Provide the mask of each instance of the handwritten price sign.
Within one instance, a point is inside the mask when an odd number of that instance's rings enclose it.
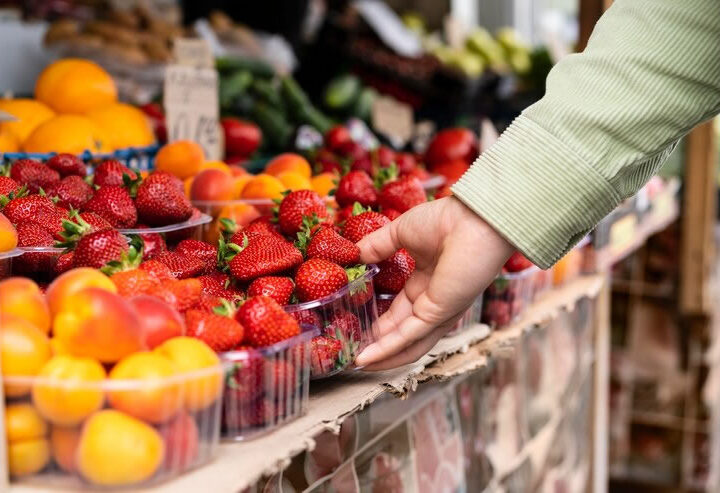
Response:
[[[164,103],[169,141],[184,140],[191,140],[197,142],[203,149],[208,159],[221,159],[223,145],[219,122],[218,79],[217,72],[213,69],[179,65],[169,65],[166,70],[164,89]]]

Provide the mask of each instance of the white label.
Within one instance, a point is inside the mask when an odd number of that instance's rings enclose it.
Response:
[[[173,53],[176,63],[187,66],[199,68],[212,68],[214,59],[208,42],[204,39],[188,38],[176,38],[173,42]]]
[[[373,104],[371,114],[373,127],[376,131],[381,133],[392,139],[397,140],[403,146],[412,136],[414,128],[414,117],[412,107],[406,104],[389,97],[382,96],[376,99]]]

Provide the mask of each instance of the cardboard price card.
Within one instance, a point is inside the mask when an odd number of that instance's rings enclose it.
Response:
[[[222,139],[219,122],[218,79],[217,73],[214,69],[177,65],[169,65],[166,70],[164,89],[164,101],[169,141],[190,140],[197,142],[203,149],[207,159],[220,159],[222,155]]]

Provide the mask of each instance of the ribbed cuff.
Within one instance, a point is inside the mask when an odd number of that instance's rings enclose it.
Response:
[[[554,264],[620,202],[620,197],[607,180],[556,137],[525,116],[520,116],[502,135],[494,146],[484,152],[452,188],[454,195],[479,215],[535,264],[544,269]]]

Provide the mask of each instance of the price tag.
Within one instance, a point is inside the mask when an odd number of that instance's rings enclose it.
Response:
[[[628,214],[628,215],[618,220],[611,226],[610,235],[610,249],[612,257],[621,253],[632,244],[637,232],[637,216],[634,214]]]
[[[406,104],[389,97],[384,96],[376,99],[372,107],[371,115],[373,128],[377,131],[385,135],[395,143],[399,149],[404,146],[412,136],[414,128],[414,117],[412,107]]]
[[[216,70],[211,68],[201,68],[179,65],[171,65],[166,68],[164,88],[164,103],[169,141],[190,140],[197,142],[204,150],[206,158],[212,160],[222,159],[223,149],[222,134],[219,122],[218,77]]]
[[[198,68],[213,68],[213,58],[209,44],[205,39],[187,38],[176,38],[173,42],[173,53],[174,59],[177,64]]]
[[[450,46],[455,49],[460,49],[464,47],[466,36],[465,28],[463,25],[457,18],[451,15],[449,15],[444,18],[443,25],[445,38]]]

